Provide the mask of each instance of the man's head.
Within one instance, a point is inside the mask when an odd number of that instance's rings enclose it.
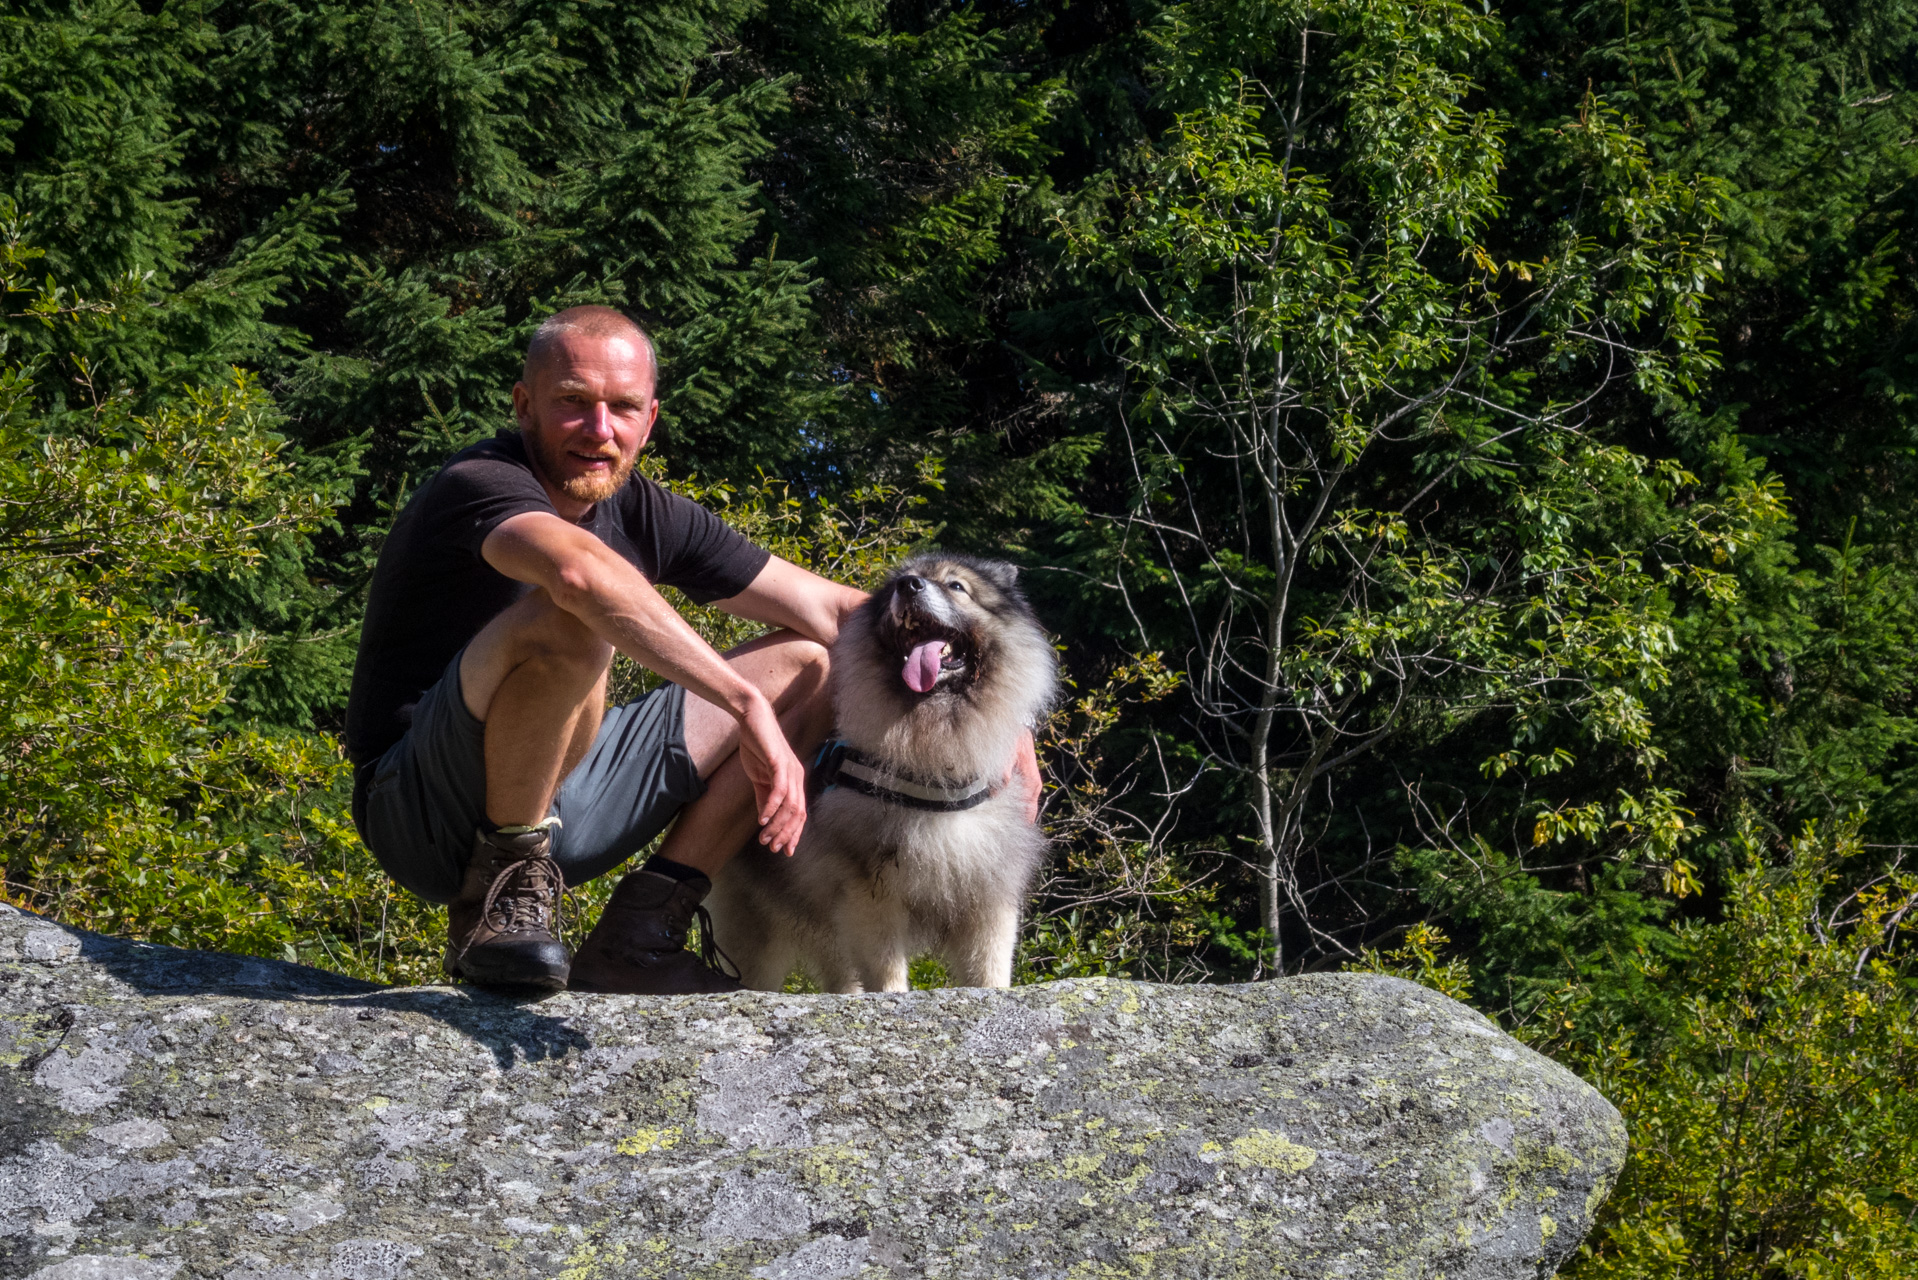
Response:
[[[555,314],[541,325],[529,343],[521,380],[514,388],[514,409],[534,464],[547,484],[575,504],[589,505],[610,498],[626,483],[639,451],[646,443],[657,415],[655,350],[649,336],[629,318],[607,306],[579,306]]]

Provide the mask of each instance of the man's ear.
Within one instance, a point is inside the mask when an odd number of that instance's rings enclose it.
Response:
[[[518,426],[523,430],[530,424],[532,412],[532,398],[530,390],[522,380],[514,384],[512,391],[513,410]]]
[[[647,446],[656,424],[660,408],[660,403],[656,397],[650,401],[650,410],[645,423],[639,432],[637,449],[642,450]]]

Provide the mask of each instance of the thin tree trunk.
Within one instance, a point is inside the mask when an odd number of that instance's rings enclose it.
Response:
[[[1264,704],[1255,721],[1251,744],[1254,809],[1264,861],[1262,919],[1269,946],[1273,977],[1282,976],[1284,960],[1279,930],[1279,904],[1280,852],[1274,831],[1271,788],[1268,765],[1268,744],[1274,713],[1275,685],[1269,680],[1262,696]],[[1265,958],[1262,954],[1254,977],[1263,977]]]
[[[1278,579],[1269,604],[1266,633],[1268,650],[1258,712],[1253,725],[1250,745],[1254,783],[1254,808],[1265,861],[1263,919],[1275,977],[1284,974],[1283,946],[1280,934],[1280,882],[1283,852],[1275,830],[1269,760],[1270,738],[1280,691],[1281,655],[1290,575],[1295,565],[1295,549],[1287,542],[1283,514],[1283,498],[1275,476],[1266,476],[1261,465],[1261,476],[1266,488],[1269,527]]]

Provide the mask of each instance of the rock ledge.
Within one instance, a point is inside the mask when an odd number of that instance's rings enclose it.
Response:
[[[1234,987],[1164,987],[1113,981],[1064,982],[1003,992],[951,990],[875,996],[561,997],[527,1005],[455,988],[382,989],[292,965],[115,941],[0,906],[0,1274],[54,1280],[424,1280],[431,1277],[753,1277],[769,1280],[905,1277],[1271,1276],[1470,1280],[1547,1276],[1578,1244],[1625,1156],[1622,1122],[1597,1092],[1458,1003],[1399,980],[1347,974]]]

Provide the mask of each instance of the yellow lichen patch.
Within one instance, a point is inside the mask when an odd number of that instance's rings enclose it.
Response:
[[[553,1280],[609,1280],[613,1277],[626,1277],[635,1274],[628,1261],[629,1251],[626,1243],[615,1243],[605,1248],[592,1243],[581,1244],[569,1257]]]
[[[836,1186],[850,1181],[854,1175],[848,1171],[856,1168],[860,1157],[858,1152],[847,1143],[821,1145],[809,1149],[803,1157],[806,1181],[818,1186]]]
[[[1314,1149],[1291,1142],[1283,1134],[1261,1129],[1254,1129],[1242,1137],[1234,1140],[1231,1147],[1233,1156],[1242,1164],[1259,1166],[1294,1174],[1304,1171],[1316,1161],[1318,1153]]]
[[[1556,1234],[1557,1224],[1551,1216],[1542,1214],[1540,1218],[1541,1240],[1549,1240]]]
[[[1132,1259],[1129,1266],[1118,1266],[1089,1259],[1074,1263],[1067,1273],[1069,1280],[1118,1280],[1123,1277],[1141,1276],[1151,1264],[1148,1257]]]
[[[1135,1193],[1144,1180],[1152,1171],[1152,1167],[1148,1162],[1141,1160],[1135,1164],[1132,1171],[1114,1185],[1114,1190],[1128,1197]]]
[[[1064,1176],[1071,1179],[1083,1178],[1097,1169],[1107,1160],[1106,1153],[1085,1153],[1066,1157],[1061,1165]]]
[[[1607,1180],[1600,1178],[1594,1182],[1587,1194],[1584,1210],[1584,1217],[1588,1222],[1595,1217],[1598,1209],[1603,1203],[1610,1190],[1610,1185]]]
[[[557,1280],[589,1280],[600,1269],[595,1266],[599,1256],[599,1250],[594,1246],[589,1244],[581,1247],[568,1257],[563,1270],[559,1272]]]
[[[634,1156],[643,1155],[655,1150],[667,1150],[678,1143],[683,1133],[681,1128],[675,1126],[662,1129],[639,1128],[630,1136],[619,1141],[615,1148],[621,1155]]]
[[[392,1104],[389,1098],[377,1095],[369,1098],[361,1104],[365,1109],[376,1111],[383,1110]]]

